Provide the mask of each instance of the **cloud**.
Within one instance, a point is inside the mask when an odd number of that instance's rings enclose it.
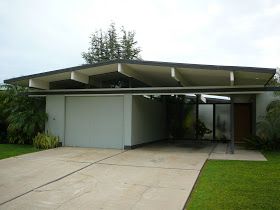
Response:
[[[127,30],[136,30],[136,37],[142,50],[142,57],[147,60],[153,60],[227,65],[263,66],[272,67],[279,66],[279,38],[280,6],[279,1],[267,0],[229,1],[215,0],[206,2],[202,0],[193,1],[179,0],[170,1],[166,0],[143,1],[122,0],[118,1],[108,0],[83,0],[79,1],[71,0],[51,0],[47,1],[29,0],[24,1],[18,0],[13,1],[4,0],[0,1],[0,25],[1,29],[0,38],[0,81],[7,78],[82,64],[81,52],[88,48],[89,34],[100,28],[106,29],[113,20],[119,26],[123,25]]]

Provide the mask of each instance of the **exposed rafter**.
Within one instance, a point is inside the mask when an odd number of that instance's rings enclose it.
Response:
[[[37,79],[29,79],[29,87],[33,88],[42,89],[48,90],[49,88],[49,82],[47,82]]]
[[[200,100],[204,103],[207,103],[207,99],[202,93],[200,96]]]
[[[89,82],[89,76],[78,72],[72,71],[71,74],[71,80],[73,80],[86,84],[90,83]]]
[[[234,86],[235,80],[234,72],[232,70],[230,73],[230,85],[233,86]]]
[[[118,63],[118,72],[129,77],[131,77],[140,81],[148,85],[153,86],[157,86],[160,85],[149,78],[146,77],[132,70],[132,69],[125,66],[120,63]]]
[[[182,76],[180,72],[173,67],[171,69],[171,77],[177,81],[183,86],[188,86],[190,85],[189,82],[187,82],[185,78]]]

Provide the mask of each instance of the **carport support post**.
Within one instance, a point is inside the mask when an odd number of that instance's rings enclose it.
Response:
[[[198,128],[199,124],[198,126],[199,116],[199,102],[200,94],[196,94],[196,128],[195,126],[196,132],[195,131],[196,135],[196,139],[197,141],[199,136],[198,135]]]
[[[231,137],[230,146],[230,150],[231,154],[234,154],[234,149],[235,151],[234,144],[234,106],[233,97],[229,97],[231,98],[230,113],[230,117],[231,131]]]

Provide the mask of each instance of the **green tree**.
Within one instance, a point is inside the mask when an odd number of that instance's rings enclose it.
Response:
[[[136,42],[134,38],[135,36],[135,32],[131,31],[125,31],[125,30],[122,26],[122,38],[120,42],[121,42],[121,58],[126,59],[137,59],[140,52],[140,48],[134,46],[138,45],[137,44],[137,40]]]
[[[32,139],[38,132],[42,132],[44,129],[45,122],[47,119],[47,115],[45,112],[45,100],[41,98],[32,98],[27,96],[27,88],[10,85],[5,85],[5,90],[1,92],[0,102],[1,112],[1,116],[5,117],[5,121],[7,122],[8,126],[7,130],[9,143],[17,143],[21,144],[28,143],[32,143]]]
[[[137,41],[135,39],[135,32],[131,31],[126,31],[123,26],[121,29],[121,34],[119,35],[113,22],[106,31],[99,30],[93,33],[90,37],[90,46],[86,52],[82,52],[82,56],[87,64],[91,64],[100,62],[118,59],[129,59],[133,60],[136,59],[140,59],[140,49],[137,45]]]

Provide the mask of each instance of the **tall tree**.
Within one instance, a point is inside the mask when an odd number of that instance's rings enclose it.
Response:
[[[137,45],[137,41],[135,39],[135,32],[131,31],[126,31],[123,26],[120,30],[122,35],[119,35],[117,31],[114,23],[111,23],[109,27],[106,32],[99,30],[93,33],[90,37],[90,46],[87,52],[82,52],[82,56],[85,60],[87,64],[91,64],[96,63],[103,61],[113,60],[118,59],[129,59],[133,60],[136,59],[140,59],[140,49]]]
[[[122,33],[121,46],[122,58],[125,59],[133,59],[138,58],[138,56],[140,52],[141,51],[139,47],[133,47],[137,45],[137,40],[136,42],[134,38],[135,36],[135,32],[131,31],[129,31],[127,32],[122,26]]]

